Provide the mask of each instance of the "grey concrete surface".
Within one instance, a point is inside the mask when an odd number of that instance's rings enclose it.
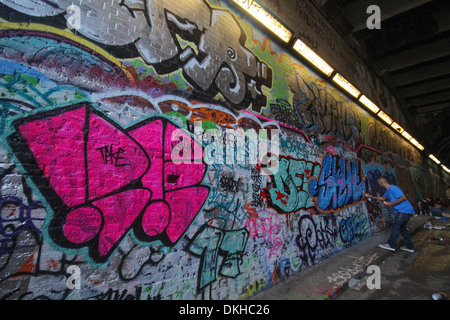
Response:
[[[420,237],[424,231],[429,231],[433,232],[438,230],[425,230],[423,225],[432,217],[419,215],[411,218],[408,224],[408,228],[413,236],[413,242],[418,241],[415,253],[411,254],[398,249],[394,252],[379,248],[378,244],[387,242],[392,228],[386,229],[371,236],[360,243],[344,250],[322,261],[308,269],[292,276],[279,284],[254,296],[249,300],[306,300],[329,299],[363,299],[370,298],[373,293],[373,299],[383,299],[382,289],[388,290],[387,279],[395,280],[395,267],[382,268],[383,262],[396,259],[405,266],[411,263],[414,256],[423,259],[427,256],[436,253],[430,249],[426,249]],[[368,276],[366,268],[371,265],[379,265],[381,270],[381,289],[369,293],[364,281]],[[429,277],[437,282],[444,269],[442,265],[435,277]],[[397,248],[404,244],[400,237]],[[349,288],[349,282],[353,278],[350,284],[353,288]],[[354,290],[360,285],[359,291]],[[445,266],[448,270],[449,263]],[[399,286],[399,282],[393,285]],[[407,260],[401,262],[402,258]],[[423,264],[428,263],[424,260]]]
[[[381,278],[379,290],[368,290],[366,286],[359,288],[350,288],[344,292],[339,298],[341,300],[431,300],[434,293],[443,292],[450,298],[450,220],[440,220],[432,219],[430,221],[434,227],[443,227],[443,230],[420,228],[416,234],[412,237],[415,247],[415,253],[410,253],[401,251],[390,255],[380,264]]]

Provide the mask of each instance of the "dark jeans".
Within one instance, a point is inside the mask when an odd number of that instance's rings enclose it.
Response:
[[[409,249],[415,249],[411,241],[411,237],[407,227],[406,227],[411,215],[399,212],[395,214],[394,221],[392,227],[391,235],[388,241],[388,243],[392,248],[396,248],[397,241],[400,233],[404,241],[405,247]]]

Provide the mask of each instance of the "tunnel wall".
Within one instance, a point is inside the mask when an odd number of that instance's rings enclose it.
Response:
[[[0,40],[1,170],[0,297],[11,299],[245,299],[390,226],[391,211],[378,202],[364,200],[363,193],[384,194],[375,181],[382,175],[400,187],[414,205],[427,194],[444,195],[446,186],[443,177],[418,150],[298,58],[269,32],[226,1],[211,0],[159,1],[109,1],[84,2],[71,1],[4,1],[0,6]]]

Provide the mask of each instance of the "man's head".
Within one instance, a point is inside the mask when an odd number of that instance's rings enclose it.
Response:
[[[382,187],[386,189],[388,189],[390,185],[388,181],[385,177],[381,177],[377,179],[378,184]]]

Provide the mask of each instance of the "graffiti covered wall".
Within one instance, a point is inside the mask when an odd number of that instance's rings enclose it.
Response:
[[[423,165],[420,153],[271,40],[271,36],[253,24],[225,1],[216,0],[156,1],[16,1],[2,0],[0,4],[0,174],[0,297],[8,299],[244,299],[385,228],[390,222],[390,211],[377,202],[366,202],[363,193],[382,194],[375,180],[382,175],[399,185],[413,203],[428,193],[442,194],[446,187],[439,177]],[[80,269],[79,289],[69,285],[72,265]],[[257,143],[250,139],[248,132],[257,134]]]

